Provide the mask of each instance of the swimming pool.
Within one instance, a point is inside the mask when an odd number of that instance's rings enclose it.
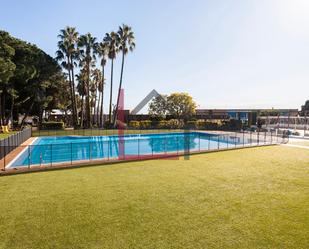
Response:
[[[42,165],[58,163],[64,163],[88,160],[93,160],[122,158],[123,159],[142,156],[189,152],[227,148],[241,144],[242,145],[249,141],[241,137],[225,136],[212,134],[201,132],[186,132],[182,133],[169,133],[147,134],[139,134],[119,136],[81,136],[41,137],[37,138],[33,144],[24,148],[24,149],[11,164],[9,167],[18,167],[34,165]]]

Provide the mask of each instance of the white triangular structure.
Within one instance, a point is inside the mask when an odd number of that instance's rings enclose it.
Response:
[[[154,89],[137,105],[131,112],[131,114],[135,115],[136,114],[140,111],[141,111],[143,107],[147,105],[147,103],[153,99],[155,97],[162,96]]]

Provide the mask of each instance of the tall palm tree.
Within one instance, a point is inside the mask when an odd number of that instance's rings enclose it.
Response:
[[[100,65],[101,63],[102,73],[102,81],[100,85],[99,83],[99,91],[101,96],[100,111],[100,115],[99,124],[101,128],[103,125],[103,106],[104,92],[105,76],[104,71],[107,60],[108,52],[108,43],[104,42],[100,42],[97,51],[99,55],[101,58]]]
[[[97,68],[95,68],[92,72],[92,87],[93,103],[94,112],[93,123],[98,123],[99,104],[100,102],[100,93],[99,96],[99,100],[97,105],[97,96],[99,91],[99,87],[102,82],[102,75],[101,71]]]
[[[135,46],[135,41],[134,32],[133,32],[131,27],[127,25],[123,24],[124,25],[120,26],[118,31],[117,32],[118,36],[117,37],[118,39],[119,49],[122,53],[122,60],[121,67],[120,80],[118,90],[117,102],[113,120],[114,127],[116,124],[116,120],[118,111],[118,107],[120,98],[120,93],[122,86],[124,63],[125,56],[129,51],[131,52],[134,50]]]
[[[81,94],[81,122],[80,124],[82,128],[84,124],[84,119],[84,97],[86,94],[85,82],[86,80],[85,70],[83,69],[81,69],[79,74],[77,75],[76,75],[78,83],[77,86],[77,90],[79,94],[80,96]]]
[[[106,33],[106,35],[103,40],[105,42],[106,42],[108,49],[108,57],[111,61],[111,76],[110,93],[109,112],[109,122],[111,125],[112,121],[112,101],[113,83],[113,64],[115,59],[118,52],[118,37],[117,33],[113,32],[109,33]]]
[[[93,67],[96,59],[96,55],[97,45],[96,38],[94,37],[89,33],[85,35],[80,36],[78,43],[78,45],[80,49],[81,61],[81,66],[82,64],[85,69],[86,77],[85,86],[86,84],[86,122],[85,126],[89,128],[90,126],[91,128],[91,117],[90,96],[90,77],[91,67]]]
[[[56,58],[58,61],[62,61],[61,65],[68,71],[69,82],[70,88],[70,93],[72,105],[73,123],[74,126],[78,125],[77,109],[75,93],[74,70],[75,62],[78,52],[77,46],[78,37],[78,33],[74,27],[66,27],[65,29],[61,29],[58,38],[61,38],[58,42],[58,49],[56,53]]]

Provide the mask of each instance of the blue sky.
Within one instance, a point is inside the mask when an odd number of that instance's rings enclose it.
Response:
[[[303,0],[188,0],[150,0],[140,1],[136,0],[102,1],[60,0],[46,1],[32,0],[22,1],[12,0],[8,1],[0,0],[2,9],[0,27],[15,36],[36,44],[53,57],[57,48],[57,35],[60,29],[68,25],[75,26],[81,34],[89,32],[101,40],[106,32],[116,30],[120,24],[125,23],[133,27],[135,33],[137,46],[135,51],[127,56],[124,75],[125,101],[126,108],[132,109],[146,94],[155,88],[159,93],[184,92],[191,94],[200,108],[299,108],[309,97],[309,0]],[[117,61],[115,76],[119,80],[120,60]],[[109,91],[109,76],[107,76],[106,90]]]

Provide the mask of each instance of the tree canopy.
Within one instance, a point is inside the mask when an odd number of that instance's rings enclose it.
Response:
[[[302,115],[309,115],[309,101],[308,99],[302,107],[301,106],[301,111]]]
[[[149,106],[149,114],[153,116],[162,117],[166,116],[164,115],[169,115],[175,117],[173,118],[188,120],[191,116],[195,114],[196,105],[193,99],[189,94],[185,93],[172,93],[171,95],[167,96],[162,95],[157,97],[153,99]]]
[[[0,110],[1,120],[1,124],[7,124],[9,119],[13,118],[17,119],[18,113],[29,114],[35,114],[39,116],[40,120],[42,119],[43,110],[47,108],[53,108],[52,104],[56,104],[55,97],[59,91],[63,91],[62,84],[65,79],[60,67],[54,59],[36,46],[11,36],[6,31],[0,31],[0,90],[1,106]]]

